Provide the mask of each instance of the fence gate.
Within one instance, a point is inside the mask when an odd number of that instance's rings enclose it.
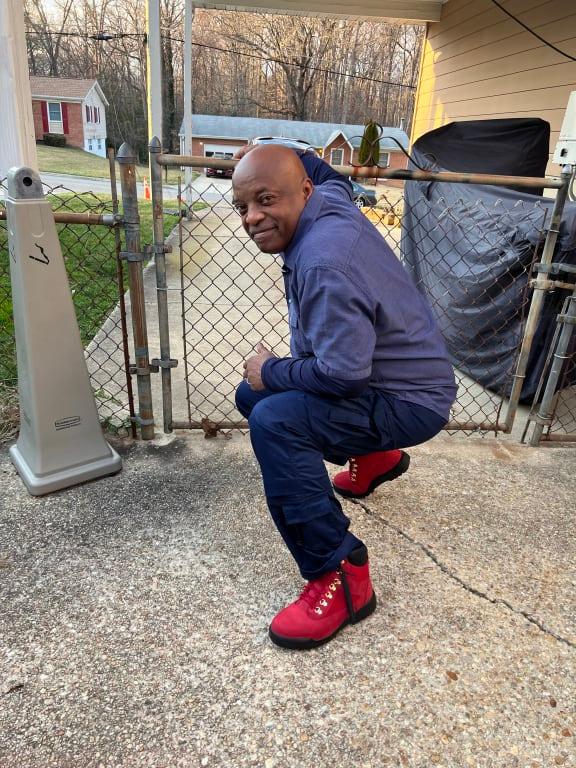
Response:
[[[239,218],[232,206],[231,184],[228,178],[208,178],[200,173],[187,191],[192,203],[185,207],[180,188],[162,188],[162,168],[175,167],[213,168],[225,172],[234,166],[233,161],[163,154],[156,139],[151,144],[154,255],[157,283],[157,321],[149,311],[149,333],[158,336],[159,357],[151,361],[152,370],[161,370],[162,376],[153,376],[152,393],[159,424],[159,405],[162,401],[164,429],[201,427],[210,435],[221,429],[246,427],[246,422],[235,409],[234,392],[242,376],[242,363],[260,340],[281,356],[289,354],[289,339],[280,258],[261,253],[244,232]],[[519,200],[512,211],[500,201],[490,206],[479,198],[473,202],[451,197],[445,201],[435,229],[434,241],[423,257],[424,270],[440,263],[447,247],[459,245],[464,255],[455,268],[446,264],[442,304],[433,307],[444,331],[451,326],[450,315],[445,313],[454,279],[470,287],[470,308],[478,301],[493,307],[490,324],[479,337],[473,354],[477,363],[505,326],[514,328],[513,342],[503,350],[508,371],[499,394],[482,387],[469,373],[470,359],[461,358],[456,373],[460,389],[447,430],[509,432],[514,418],[538,312],[529,311],[531,300],[529,285],[532,268],[539,259],[551,261],[555,235],[549,233],[559,213],[540,201]],[[387,180],[377,208],[364,209],[400,259],[400,238],[404,212],[404,180],[511,185],[511,177],[410,171],[390,171],[377,168],[338,167],[339,172],[364,178],[375,177]],[[504,241],[507,248],[519,248],[519,258],[505,275],[495,269],[494,276],[479,283],[476,265],[478,254],[484,259]],[[514,243],[514,227],[520,220],[541,232],[527,254],[526,243]],[[503,283],[518,285],[518,301],[512,307],[498,307],[494,299]],[[513,178],[514,186],[562,188],[565,182]],[[165,241],[163,235],[164,218],[175,213],[178,207],[178,223]],[[491,223],[480,237],[465,222],[477,217]],[[404,236],[420,238],[417,221]],[[502,412],[511,393],[512,397],[505,421]],[[147,293],[146,301],[150,308],[154,298]],[[458,335],[450,343],[458,345]]]

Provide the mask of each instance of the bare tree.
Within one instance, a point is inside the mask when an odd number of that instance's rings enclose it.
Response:
[[[371,119],[385,125],[398,125],[403,118],[407,128],[412,113],[423,27],[377,22],[196,10],[194,25],[193,71],[193,110],[198,113],[240,115],[361,124]],[[147,139],[145,20],[140,0],[25,0],[30,71],[39,75],[98,79],[110,104],[107,123],[109,139],[117,146],[127,138],[143,159],[146,153]],[[183,22],[184,0],[161,0],[164,119],[164,148],[173,150],[183,110]]]

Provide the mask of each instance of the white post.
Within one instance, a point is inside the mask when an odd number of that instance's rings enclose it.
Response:
[[[193,0],[186,0],[185,13],[185,34],[184,57],[184,155],[192,155],[192,24],[194,13]],[[192,203],[192,167],[186,167],[185,172],[186,205],[188,215],[190,215]]]
[[[28,66],[24,21],[23,3],[19,0],[0,0],[0,137],[0,178],[6,177],[9,167],[25,165],[37,169],[37,159]]]
[[[161,60],[161,39],[160,0],[147,0],[147,94],[148,116],[148,136],[149,140],[156,136],[162,144],[162,83]]]

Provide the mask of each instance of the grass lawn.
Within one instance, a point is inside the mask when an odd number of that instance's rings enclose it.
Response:
[[[40,172],[47,172],[99,178],[109,178],[109,169],[108,160],[76,148],[62,147],[54,147],[38,144],[37,148],[39,168]],[[177,185],[180,175],[184,184],[184,172],[171,167],[168,171],[168,183]],[[137,177],[141,182],[145,176],[150,182],[148,165],[137,165]],[[117,175],[119,179],[119,169],[117,163],[116,168]],[[193,179],[198,176],[198,172],[193,172]]]
[[[57,225],[82,340],[84,347],[89,343],[118,301],[117,269],[114,232],[103,226],[68,225]],[[0,384],[14,385],[16,381],[16,367],[12,313],[6,225],[3,221],[0,225]],[[49,196],[53,208],[79,212],[111,212],[111,201],[109,197],[88,193],[55,197]],[[139,201],[142,246],[152,242],[152,206],[150,201]],[[164,232],[166,237],[178,223],[178,216],[168,215],[164,219]],[[177,200],[167,200],[165,204],[166,209],[178,210]],[[128,270],[125,264],[123,272],[125,291],[128,287],[127,278]],[[199,210],[207,206],[203,203],[197,203],[194,209]]]

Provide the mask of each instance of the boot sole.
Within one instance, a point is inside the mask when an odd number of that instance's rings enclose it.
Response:
[[[269,629],[269,638],[278,646],[289,649],[302,650],[312,649],[322,645],[328,642],[332,639],[345,627],[350,624],[355,624],[371,615],[375,610],[377,606],[377,599],[375,593],[373,592],[371,599],[357,612],[354,621],[347,619],[330,635],[322,639],[317,640],[306,638],[292,638],[279,635]]]
[[[401,450],[402,456],[397,465],[387,472],[373,479],[367,490],[362,494],[358,494],[339,487],[333,484],[334,491],[340,495],[347,498],[364,498],[369,495],[380,485],[385,482],[394,480],[406,472],[410,464],[410,455]]]

